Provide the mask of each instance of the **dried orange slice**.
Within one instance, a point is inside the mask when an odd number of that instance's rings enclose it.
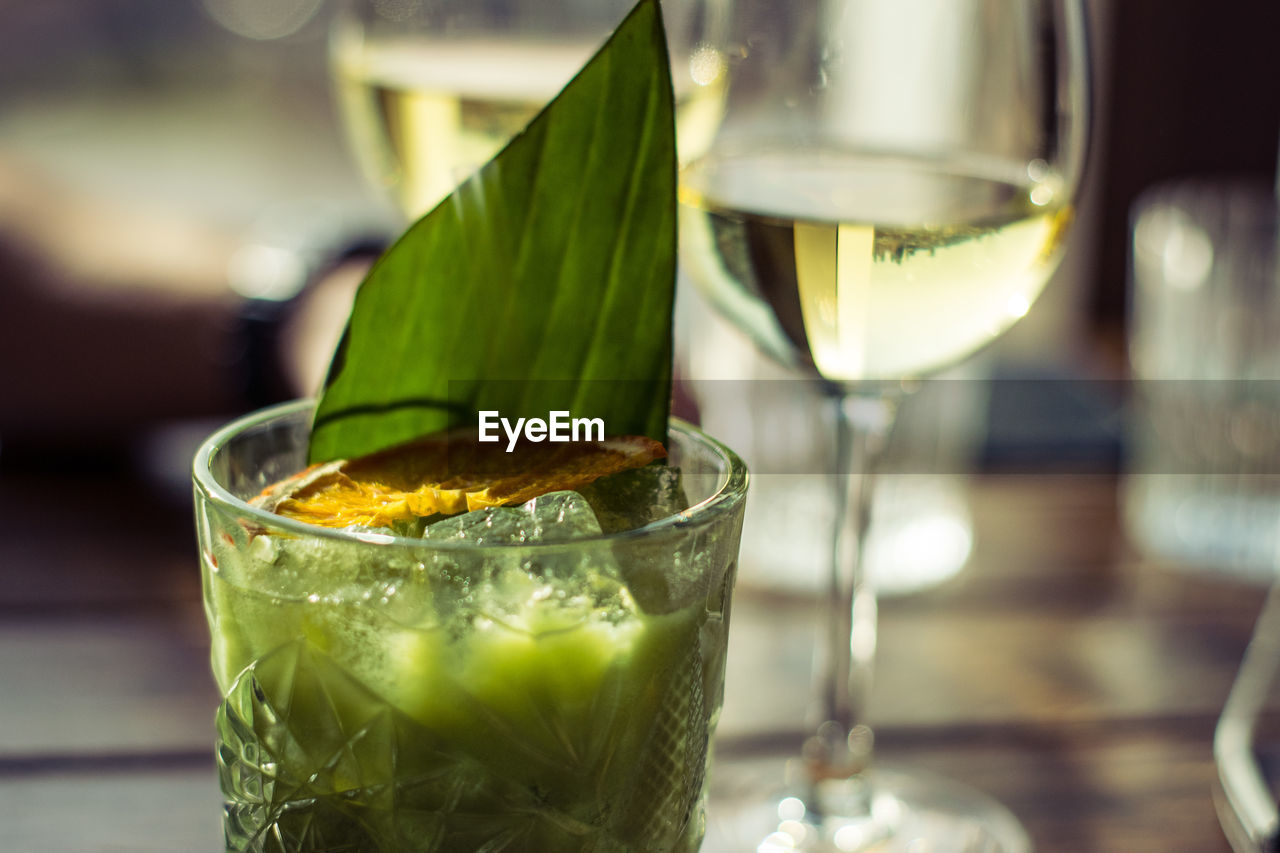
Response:
[[[605,475],[639,467],[667,454],[661,443],[645,437],[629,436],[607,438],[601,441],[548,444],[520,443],[509,453],[503,443],[479,443],[473,433],[463,435],[456,431],[405,444],[364,457],[315,465],[266,489],[253,503],[277,514],[320,526],[339,528],[351,526],[388,527],[394,523],[437,514],[453,514],[481,508],[523,502],[547,492],[577,489]]]

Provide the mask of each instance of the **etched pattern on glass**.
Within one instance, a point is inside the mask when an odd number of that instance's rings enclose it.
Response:
[[[684,677],[663,680],[669,689],[642,751],[643,771],[635,776],[631,790],[593,805],[596,815],[582,812],[592,789],[609,787],[610,756],[591,756],[584,762],[562,755],[564,776],[580,775],[576,796],[552,803],[536,785],[521,784],[502,766],[486,766],[375,696],[301,637],[263,656],[238,677],[218,711],[218,766],[227,801],[227,848],[248,853],[390,851],[502,851],[506,850],[611,851],[696,850],[701,834],[701,802],[706,728],[700,656],[694,650],[677,664]],[[506,747],[517,753],[528,750],[516,734]]]

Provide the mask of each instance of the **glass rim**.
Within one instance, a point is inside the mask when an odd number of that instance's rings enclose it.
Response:
[[[694,425],[674,416],[669,419],[672,431],[687,437],[720,458],[726,465],[724,480],[713,494],[680,512],[632,529],[548,542],[508,543],[478,546],[468,542],[415,538],[377,532],[324,527],[281,516],[250,504],[232,493],[215,478],[210,466],[213,457],[234,438],[255,427],[314,408],[315,400],[303,398],[263,408],[237,418],[216,430],[202,442],[193,459],[192,476],[194,485],[208,501],[260,522],[264,527],[298,535],[378,547],[397,546],[431,550],[479,552],[498,549],[560,550],[650,538],[665,532],[683,532],[710,524],[732,512],[745,500],[749,478],[746,464],[733,450]]]

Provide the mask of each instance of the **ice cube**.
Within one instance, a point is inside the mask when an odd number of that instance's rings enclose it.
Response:
[[[582,489],[582,494],[593,510],[603,532],[608,533],[637,528],[682,511],[689,505],[681,483],[680,469],[663,464],[655,464],[602,477]]]
[[[573,548],[572,541],[602,533],[590,504],[577,492],[562,491],[545,494],[517,507],[486,508],[429,524],[424,537],[431,541],[459,541],[478,546],[566,543],[571,547],[531,549],[514,548],[454,549],[436,554],[434,574],[438,579],[436,605],[443,621],[457,624],[474,619],[494,621],[514,630],[538,634],[596,620],[612,623],[627,617],[633,606],[608,542]]]
[[[428,540],[462,540],[477,545],[513,544],[564,541],[601,534],[601,528],[590,505],[582,495],[572,491],[557,491],[533,499],[518,507],[495,507],[478,510],[441,520],[427,526],[423,535]]]

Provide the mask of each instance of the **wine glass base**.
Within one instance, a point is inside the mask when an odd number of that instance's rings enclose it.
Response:
[[[1031,841],[1014,815],[992,798],[966,785],[933,775],[879,766],[855,779],[828,783],[820,793],[828,814],[817,816],[797,798],[775,792],[769,796],[735,793],[713,795],[703,853],[1031,853]]]

